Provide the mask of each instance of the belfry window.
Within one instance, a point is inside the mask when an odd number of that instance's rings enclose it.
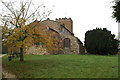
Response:
[[[60,27],[60,32],[64,32],[64,24],[61,24]]]

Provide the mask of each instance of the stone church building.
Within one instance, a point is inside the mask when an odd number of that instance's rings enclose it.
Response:
[[[52,20],[50,20],[49,18],[43,21],[42,22],[38,21],[37,20],[32,23],[33,24],[37,22],[38,24],[35,26],[42,27],[44,29],[50,30],[57,33],[61,38],[62,39],[62,43],[61,43],[63,50],[62,48],[62,53],[60,54],[80,54],[84,53],[84,48],[83,44],[78,38],[74,36],[73,29],[73,22],[71,18],[61,18],[54,20],[56,21]],[[45,52],[45,49],[43,50],[44,49],[40,50],[36,50],[38,49],[34,47],[31,47],[27,52],[28,54],[32,54],[32,51],[34,51],[33,53],[39,52],[38,53],[38,54],[42,53],[46,54],[48,52]]]

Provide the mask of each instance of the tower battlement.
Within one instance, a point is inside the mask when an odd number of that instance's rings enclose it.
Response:
[[[61,20],[68,20],[68,21],[73,19],[69,18],[65,18],[67,17],[63,18],[56,18],[56,21]]]
[[[56,22],[61,23],[59,24],[64,24],[64,27],[68,29],[69,31],[73,33],[73,22],[71,18],[65,18],[67,17],[63,18],[59,18],[57,19],[56,17]]]

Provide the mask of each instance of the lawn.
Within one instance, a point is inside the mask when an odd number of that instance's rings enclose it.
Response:
[[[24,62],[20,62],[18,58],[14,58],[12,61],[8,61],[7,56],[4,56],[2,62],[4,68],[8,70],[12,73],[16,75],[20,78],[117,78],[118,76],[118,56],[107,56],[89,55],[25,55],[25,60]]]

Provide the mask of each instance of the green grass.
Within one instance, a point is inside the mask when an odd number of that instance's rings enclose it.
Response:
[[[3,60],[3,67],[19,77],[20,78],[117,78],[118,76],[118,56],[107,56],[89,55],[25,55],[25,60],[24,62],[20,62],[18,58],[14,58],[12,61],[8,61],[7,56],[4,56],[2,62]]]

